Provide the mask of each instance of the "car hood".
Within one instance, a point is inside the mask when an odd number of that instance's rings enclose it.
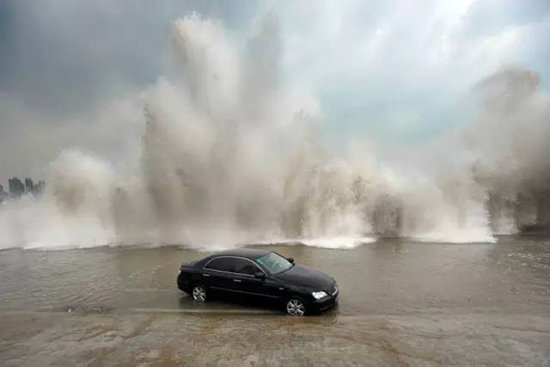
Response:
[[[334,284],[334,279],[328,275],[320,271],[303,266],[295,265],[290,269],[280,274],[276,275],[276,277],[285,282],[306,287],[309,287],[315,290],[329,290]]]

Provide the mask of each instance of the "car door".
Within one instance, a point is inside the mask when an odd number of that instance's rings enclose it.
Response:
[[[207,263],[203,269],[202,277],[207,287],[216,291],[232,291],[233,275],[233,271],[235,267],[234,258],[221,256],[214,258]]]
[[[234,290],[237,292],[248,294],[255,296],[260,296],[264,298],[269,298],[276,299],[280,297],[281,291],[278,283],[269,277],[267,275],[264,270],[263,270],[250,260],[242,258],[244,259],[236,259],[235,275],[233,280],[234,286]],[[266,276],[263,278],[256,278],[255,274],[259,272],[263,273]]]

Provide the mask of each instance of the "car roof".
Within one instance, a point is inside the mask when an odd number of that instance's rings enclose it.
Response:
[[[235,248],[237,249],[232,249],[219,252],[212,255],[211,257],[222,256],[237,256],[247,258],[251,260],[254,260],[258,258],[266,255],[272,252],[268,250],[263,249],[249,248]]]

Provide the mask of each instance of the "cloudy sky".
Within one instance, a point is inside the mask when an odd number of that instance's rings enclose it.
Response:
[[[171,49],[171,21],[195,12],[201,16],[221,19],[235,37],[249,33],[267,13],[274,15],[279,25],[283,43],[283,76],[287,82],[306,88],[317,96],[323,113],[322,129],[325,137],[333,147],[338,147],[359,136],[384,146],[424,144],[467,122],[468,92],[483,77],[512,64],[539,73],[542,90],[550,90],[550,0],[437,0],[255,1],[194,0],[190,1],[134,0],[46,0],[34,1],[2,0],[0,4],[0,182],[5,184],[9,176],[42,175],[45,166],[65,148],[76,146],[110,157],[128,153],[127,141],[138,141],[139,132],[132,123],[141,115],[141,107],[134,98],[162,76],[169,76],[173,69]]]

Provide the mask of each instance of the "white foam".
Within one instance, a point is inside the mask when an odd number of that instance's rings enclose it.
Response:
[[[306,239],[299,241],[308,246],[324,248],[331,249],[352,249],[362,245],[375,242],[377,238],[365,237],[335,237],[331,238],[322,238]]]
[[[313,247],[332,249],[352,249],[362,245],[375,242],[377,239],[374,237],[365,237],[341,236],[339,237],[330,237],[308,238],[296,238],[288,239],[290,238],[273,239],[257,241],[251,241],[255,245],[303,245]]]

